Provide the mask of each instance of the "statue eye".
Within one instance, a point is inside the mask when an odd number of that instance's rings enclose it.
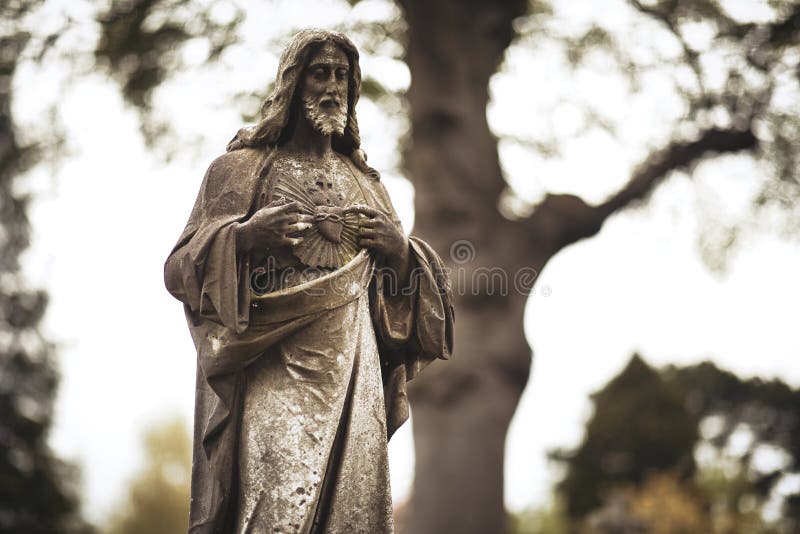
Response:
[[[342,80],[346,79],[347,75],[347,70],[343,68],[341,68],[336,70],[336,76],[337,80]]]

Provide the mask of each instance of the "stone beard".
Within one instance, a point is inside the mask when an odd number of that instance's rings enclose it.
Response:
[[[208,169],[189,220],[165,264],[165,284],[172,295],[181,301],[198,354],[189,534],[270,533],[389,534],[394,531],[388,471],[388,439],[408,417],[407,383],[435,358],[447,359],[452,351],[453,315],[450,285],[443,262],[427,243],[413,236],[406,240],[410,271],[406,291],[399,295],[378,272],[383,257],[359,240],[359,216],[352,217],[352,205],[378,213],[396,236],[401,225],[377,172],[367,166],[360,144],[355,111],[360,85],[359,55],[351,40],[338,32],[307,29],[295,35],[282,55],[274,89],[263,107],[260,123],[240,130],[222,155]],[[295,202],[298,213],[310,221],[301,243],[245,247],[237,232],[270,211],[275,200]],[[279,280],[262,293],[251,286],[254,271]],[[311,141],[323,148],[323,157],[308,148]],[[292,113],[291,102],[303,107]]]
[[[302,99],[303,110],[307,119],[311,122],[316,130],[321,134],[327,136],[334,134],[341,136],[343,135],[347,120],[346,105],[339,105],[329,111],[323,108],[321,104],[322,98],[314,98],[310,96],[304,96]]]

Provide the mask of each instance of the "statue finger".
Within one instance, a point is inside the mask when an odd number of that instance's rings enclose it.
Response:
[[[300,208],[299,204],[295,201],[291,201],[281,205],[277,206],[277,213],[292,213],[299,212]]]
[[[382,214],[379,210],[365,205],[354,205],[344,210],[344,214],[353,213],[363,215],[367,217],[373,218],[378,216]]]
[[[380,236],[380,234],[377,230],[369,228],[360,228],[359,231],[359,237],[362,238],[376,238]]]
[[[274,228],[280,227],[297,222],[293,215],[289,214],[277,213],[273,213],[269,219],[267,219],[267,224]]]
[[[286,224],[293,224],[299,222],[299,213],[281,213],[276,215],[276,219],[274,220],[278,220]]]
[[[308,229],[313,225],[311,223],[303,222],[297,222],[293,223],[284,225],[283,230],[285,234],[292,234],[304,231]]]
[[[280,211],[273,214],[274,221],[286,224],[294,224],[300,222],[313,222],[313,216],[308,215],[298,211],[294,211],[288,212]]]
[[[379,241],[374,239],[368,238],[363,238],[359,240],[359,246],[366,248],[370,248],[370,249],[378,247],[380,243]]]
[[[361,219],[358,224],[359,228],[374,228],[380,224],[379,222],[374,219]]]

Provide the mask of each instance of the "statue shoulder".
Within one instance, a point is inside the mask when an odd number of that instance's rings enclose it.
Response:
[[[205,176],[204,187],[206,195],[213,197],[227,190],[234,189],[248,188],[254,182],[261,163],[266,155],[264,149],[250,148],[245,148],[227,152],[216,158],[210,165]]]
[[[207,174],[219,177],[250,170],[252,172],[267,154],[263,148],[244,148],[238,150],[227,152],[216,158],[209,167]]]
[[[367,156],[363,149],[357,148],[351,154],[344,156],[350,163],[353,166],[361,173],[373,180],[380,180],[380,173],[374,168],[367,164]]]

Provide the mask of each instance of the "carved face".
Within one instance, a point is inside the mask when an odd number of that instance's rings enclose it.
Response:
[[[318,132],[324,135],[343,134],[347,119],[348,87],[350,65],[346,54],[338,47],[332,43],[325,43],[311,58],[303,74],[300,85],[300,96],[306,117]]]

